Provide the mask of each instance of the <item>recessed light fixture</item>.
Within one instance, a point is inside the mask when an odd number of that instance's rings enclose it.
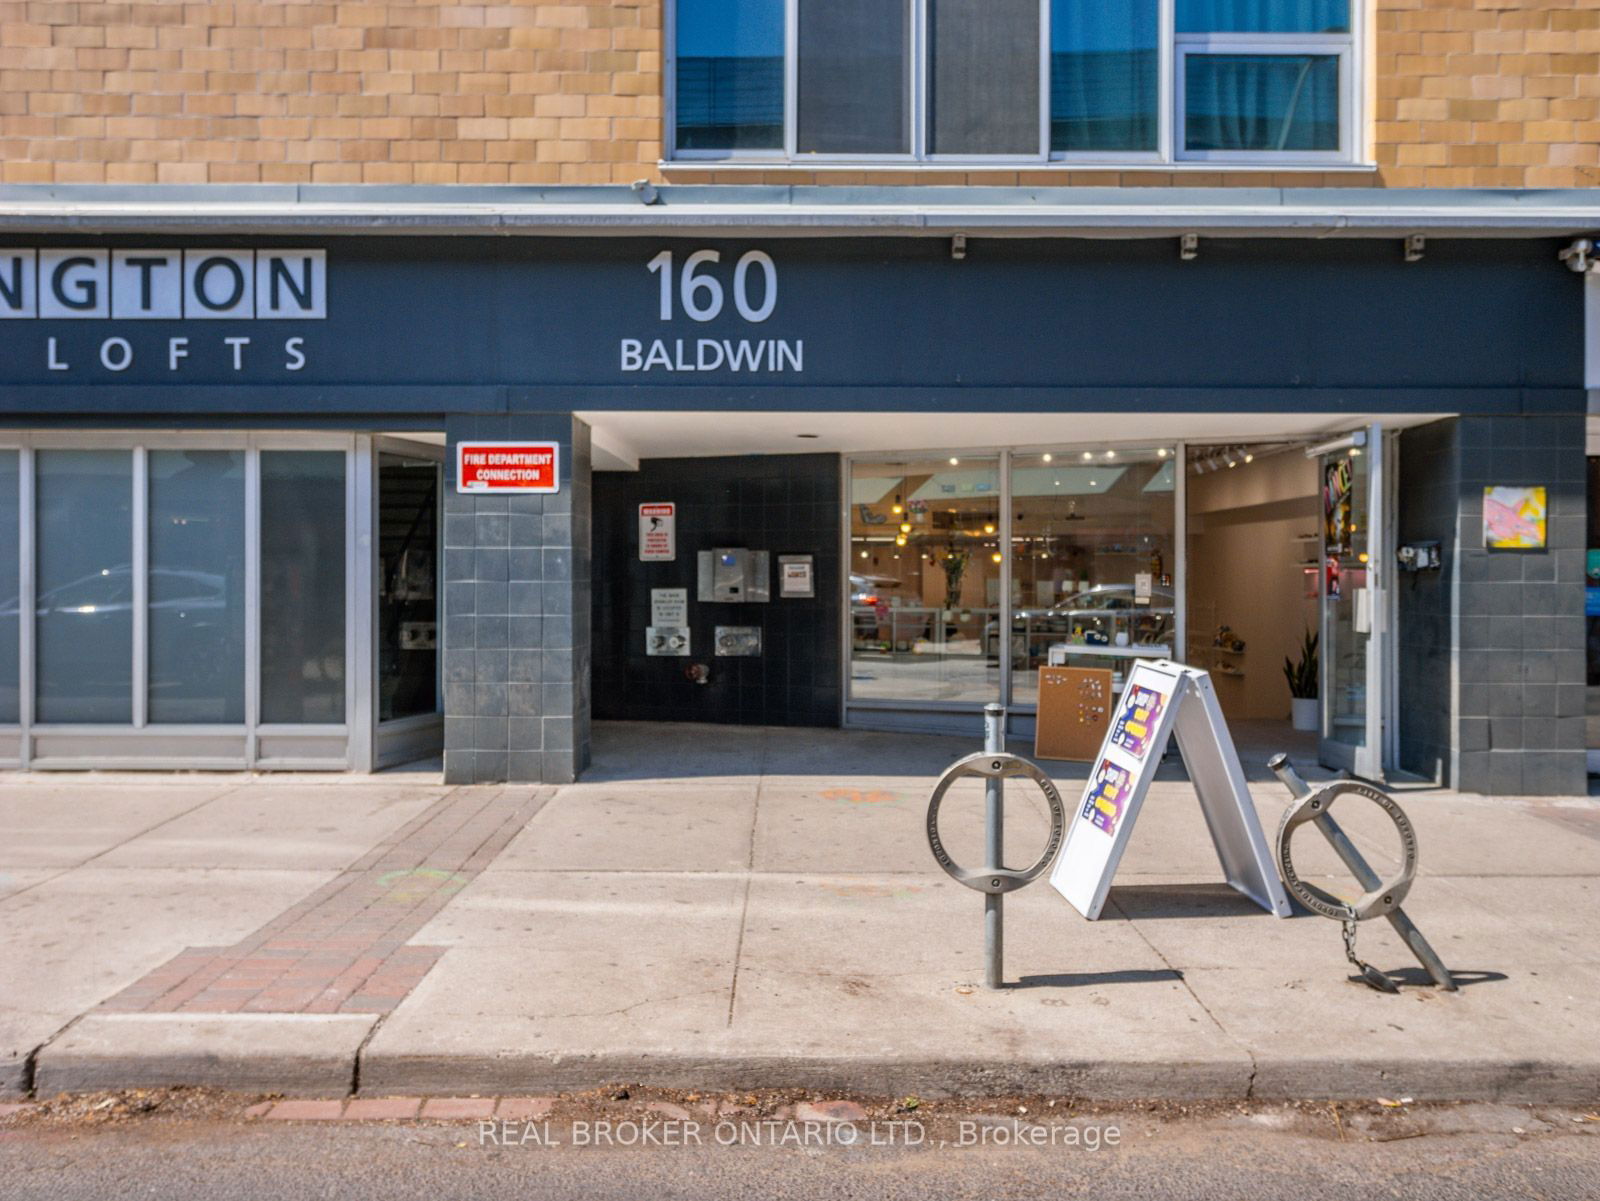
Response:
[[[1105,459],[1110,460],[1116,458],[1116,451],[1108,449],[1104,453]]]
[[[949,464],[952,466],[959,466],[959,459],[956,457],[951,457],[949,460]]]
[[[1091,461],[1093,457],[1092,451],[1084,451],[1081,456],[1084,462]]]
[[[1002,562],[1003,555],[997,551],[993,553],[992,558],[993,562],[998,563]]]
[[[1165,459],[1168,455],[1168,449],[1164,448],[1158,448],[1157,453],[1158,458]]]
[[[1053,455],[1047,452],[1042,455],[1042,461],[1046,463],[1051,463],[1053,460]]]

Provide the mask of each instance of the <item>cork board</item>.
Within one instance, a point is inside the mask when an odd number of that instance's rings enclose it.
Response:
[[[1095,668],[1042,667],[1039,671],[1039,692],[1034,754],[1036,758],[1087,761],[1095,757],[1105,737],[1112,703],[1112,670]]]

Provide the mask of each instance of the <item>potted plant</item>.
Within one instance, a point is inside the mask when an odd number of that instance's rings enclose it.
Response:
[[[1318,635],[1308,628],[1304,635],[1298,664],[1285,657],[1283,668],[1291,695],[1292,727],[1298,731],[1316,731],[1319,727],[1318,696],[1319,686]]]

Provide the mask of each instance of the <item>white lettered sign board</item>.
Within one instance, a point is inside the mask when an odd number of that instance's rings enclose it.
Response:
[[[1176,734],[1183,761],[1195,789],[1228,884],[1277,916],[1290,917],[1291,910],[1247,787],[1243,771],[1207,671],[1172,662],[1140,660],[1132,668],[1076,812],[1068,827],[1065,846],[1052,871],[1051,883],[1086,919],[1098,919],[1150,784],[1171,737]]]

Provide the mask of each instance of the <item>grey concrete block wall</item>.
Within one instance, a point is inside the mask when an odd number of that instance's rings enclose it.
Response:
[[[1458,419],[1456,616],[1457,728],[1451,784],[1463,791],[1504,795],[1581,795],[1586,791],[1584,567],[1587,511],[1584,418],[1580,413],[1544,416],[1475,417]],[[1490,550],[1483,547],[1483,488],[1495,485],[1543,485],[1549,490],[1548,547],[1542,550]]]
[[[588,427],[567,413],[452,417],[448,420],[443,575],[444,776],[447,783],[571,782],[589,760],[589,611],[591,464]],[[560,443],[560,491],[552,495],[467,495],[455,491],[455,446],[462,440],[546,440]]]

